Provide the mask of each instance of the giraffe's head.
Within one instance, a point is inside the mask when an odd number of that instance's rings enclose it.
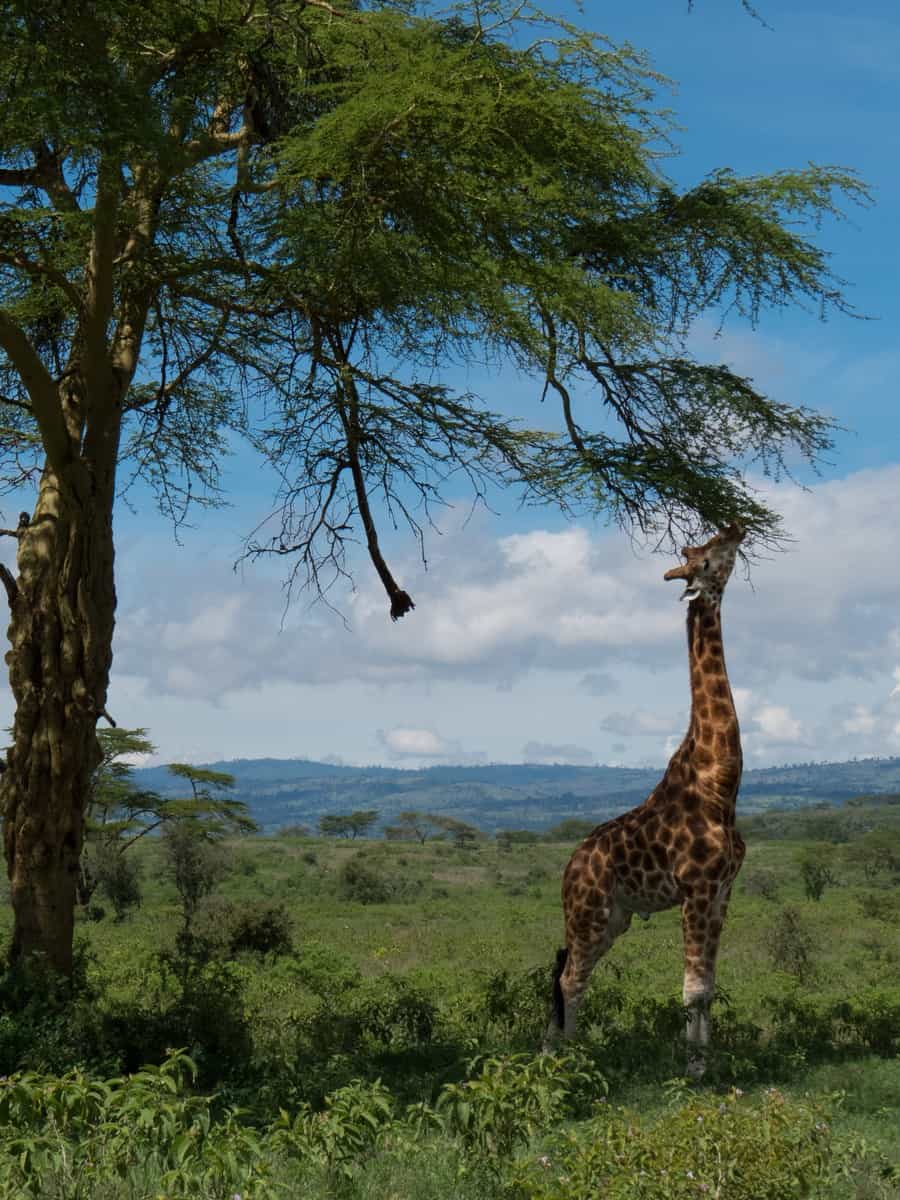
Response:
[[[682,548],[682,554],[686,561],[683,565],[670,570],[663,575],[666,580],[680,579],[685,581],[686,587],[680,599],[704,598],[709,603],[718,604],[733,568],[738,546],[743,539],[746,531],[741,525],[734,523],[701,546]]]

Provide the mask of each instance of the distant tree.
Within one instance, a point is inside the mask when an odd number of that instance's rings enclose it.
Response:
[[[354,839],[365,835],[378,819],[378,810],[362,810],[346,814],[326,814],[320,817],[318,826],[320,833],[326,836],[335,836]]]
[[[387,840],[415,840],[424,845],[428,838],[440,832],[441,828],[440,823],[430,814],[417,811],[405,811],[398,814],[396,823],[386,827],[384,831]]]
[[[111,842],[101,842],[92,856],[91,866],[94,883],[107,897],[112,904],[118,921],[122,921],[132,909],[140,905],[142,897],[140,882],[140,867],[138,862],[133,856],[121,854]]]
[[[198,822],[186,819],[167,825],[163,835],[164,854],[169,876],[176,887],[181,903],[182,924],[178,937],[178,948],[183,958],[189,958],[193,948],[193,923],[200,901],[212,892],[216,885],[228,872],[228,861],[220,839],[213,835]]]
[[[596,827],[596,823],[582,818],[571,817],[564,819],[546,831],[544,835],[544,840],[551,841],[573,842],[582,840]]]
[[[827,887],[836,883],[837,879],[832,869],[833,859],[828,846],[821,845],[813,849],[806,849],[797,857],[806,897],[815,901],[820,901]]]
[[[301,823],[293,823],[280,827],[277,831],[277,836],[284,838],[296,838],[309,837],[312,832],[310,827]]]
[[[351,832],[348,813],[344,815],[336,814],[323,814],[319,819],[318,826],[319,832],[324,836],[333,836],[349,838]]]
[[[351,837],[365,837],[374,825],[378,819],[379,814],[377,810],[363,810],[352,812],[349,817]]]
[[[505,829],[497,832],[496,837],[498,842],[503,841],[511,845],[516,844],[534,844],[541,840],[541,835],[536,831],[524,829]]]
[[[192,793],[186,797],[164,797],[155,791],[138,788],[133,779],[133,765],[124,760],[136,754],[152,754],[156,749],[147,736],[147,729],[112,729],[97,731],[103,757],[92,780],[78,884],[78,902],[87,905],[100,883],[114,904],[108,885],[126,894],[129,878],[137,889],[137,867],[116,864],[115,857],[122,857],[141,838],[168,825],[185,820],[194,821],[208,836],[255,831],[257,827],[247,811],[246,804],[222,794],[234,786],[234,776],[184,764],[169,764],[168,769],[173,775],[189,782]]]
[[[879,830],[868,831],[863,837],[847,846],[844,852],[844,859],[849,863],[861,867],[867,880],[872,881],[885,873],[900,881],[900,835],[895,830]]]
[[[475,848],[478,841],[483,835],[479,829],[475,826],[448,816],[442,816],[436,815],[433,819],[435,824],[452,839],[455,846],[460,849]]]

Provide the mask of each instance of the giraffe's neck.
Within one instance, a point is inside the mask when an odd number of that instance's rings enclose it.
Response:
[[[687,618],[688,647],[691,684],[691,713],[689,729],[680,752],[689,758],[700,783],[711,788],[733,815],[735,799],[741,776],[742,760],[739,726],[725,663],[720,608],[700,597],[690,601]]]

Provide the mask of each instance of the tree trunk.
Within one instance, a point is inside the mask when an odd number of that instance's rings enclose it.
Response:
[[[5,816],[4,843],[15,919],[11,958],[15,962],[37,952],[57,971],[71,974],[74,916],[85,812],[92,773],[102,758],[94,729],[106,705],[115,604],[112,527],[115,454],[108,471],[89,464],[76,452],[60,476],[45,466],[33,519],[20,530],[17,556],[18,578],[4,577],[12,610],[6,659],[16,706],[12,744],[0,783],[0,798]]]

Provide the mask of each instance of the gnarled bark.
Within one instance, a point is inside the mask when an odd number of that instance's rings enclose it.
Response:
[[[0,783],[0,798],[5,816],[4,842],[15,920],[11,957],[15,961],[37,952],[57,971],[71,973],[73,922],[85,810],[91,776],[101,757],[95,731],[97,719],[106,706],[115,604],[113,569],[112,510],[115,454],[106,471],[75,454],[58,474],[49,465],[45,468],[33,517],[19,532],[17,580],[5,579],[11,610],[6,659],[16,706],[12,745]]]

